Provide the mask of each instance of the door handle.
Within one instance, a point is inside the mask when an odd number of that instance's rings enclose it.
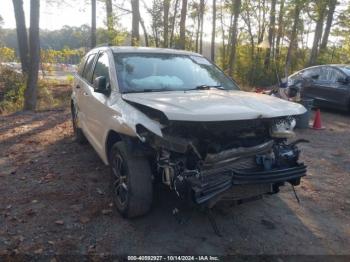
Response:
[[[80,86],[78,85],[75,87],[78,89],[80,89]]]

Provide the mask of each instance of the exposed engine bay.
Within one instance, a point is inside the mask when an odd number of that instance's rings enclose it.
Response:
[[[288,144],[288,139],[294,137],[293,129],[295,125],[295,119],[291,116],[266,119],[259,119],[228,121],[210,121],[206,122],[190,121],[169,121],[160,111],[137,106],[151,118],[159,121],[162,125],[162,138],[140,125],[136,127],[139,137],[150,150],[159,179],[181,198],[188,198],[201,205],[213,206],[216,202],[222,199],[238,200],[268,193],[277,193],[282,185],[287,182],[293,185],[299,185],[301,177],[306,175],[306,166],[298,161],[300,152],[297,146],[298,143],[308,141],[298,140]]]

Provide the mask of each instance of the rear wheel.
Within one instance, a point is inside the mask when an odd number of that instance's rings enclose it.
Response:
[[[81,128],[78,127],[78,112],[75,106],[73,104],[71,108],[72,117],[72,121],[74,134],[76,141],[80,144],[86,144],[87,142],[86,138]]]
[[[128,218],[140,216],[145,214],[151,209],[153,194],[153,184],[150,166],[146,157],[133,154],[128,148],[126,143],[121,141],[114,144],[110,150],[109,157],[112,179],[112,191],[114,203],[118,210],[123,216]]]

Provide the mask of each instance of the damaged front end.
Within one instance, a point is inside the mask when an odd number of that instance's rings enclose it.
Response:
[[[294,135],[293,130],[296,121],[291,117],[282,117],[270,119],[262,119],[210,122],[184,121],[171,121],[157,117],[163,126],[162,131],[163,136],[156,135],[142,126],[137,126],[137,132],[142,141],[151,148],[156,170],[162,182],[176,192],[179,197],[192,199],[196,204],[211,206],[222,199],[241,200],[268,193],[277,193],[282,185],[287,182],[294,186],[299,185],[301,177],[306,176],[306,166],[298,161],[300,152],[296,144],[306,140],[298,140],[292,143],[286,141]]]

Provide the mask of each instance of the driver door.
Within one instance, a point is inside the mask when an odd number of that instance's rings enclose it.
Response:
[[[108,117],[111,110],[109,108],[109,95],[104,94],[97,92],[95,92],[93,84],[88,89],[86,96],[88,107],[86,116],[87,120],[87,124],[92,142],[97,150],[103,150],[104,146],[104,131],[107,125]],[[110,68],[110,63],[108,55],[106,52],[100,52],[96,61],[92,76],[92,83],[93,83],[96,78],[102,76],[106,78],[106,85],[111,91]]]

